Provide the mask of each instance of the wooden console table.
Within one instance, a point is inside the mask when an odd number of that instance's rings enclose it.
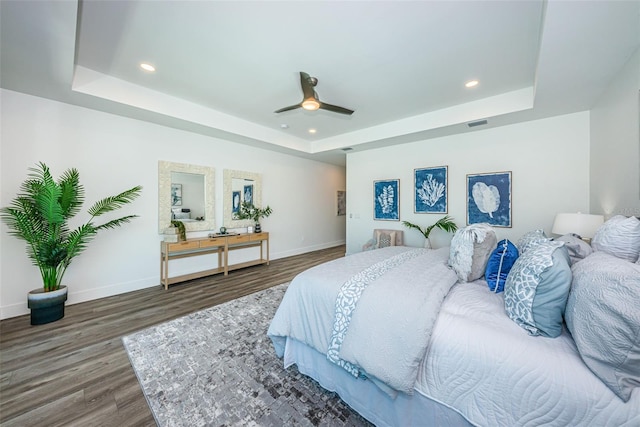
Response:
[[[188,239],[184,241],[175,243],[161,242],[161,258],[160,273],[161,283],[165,289],[171,284],[220,273],[227,275],[228,271],[260,264],[269,264],[269,232],[263,232],[221,236]],[[203,255],[218,253],[218,267],[178,276],[168,277],[168,266],[170,260]],[[229,265],[228,251],[260,246],[260,258],[241,263]],[[264,250],[263,243],[266,243],[266,254]]]

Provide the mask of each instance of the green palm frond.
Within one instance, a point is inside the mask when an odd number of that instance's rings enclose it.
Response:
[[[435,223],[427,227],[423,228],[415,224],[411,223],[407,221],[403,221],[403,225],[409,228],[416,229],[422,233],[425,238],[429,238],[430,234],[434,228],[439,228],[446,232],[453,232],[457,231],[457,226],[454,221],[450,216],[446,215],[446,216],[440,219]]]
[[[79,181],[79,173],[75,167],[64,172],[59,181],[58,180],[58,185],[61,189],[60,202],[65,218],[69,218],[74,216],[80,212],[81,207],[84,202],[84,188]]]
[[[44,163],[40,162],[35,168],[29,168],[28,178],[21,184],[19,194],[11,201],[9,206],[0,208],[0,219],[8,225],[9,234],[27,242],[26,252],[33,264],[39,268],[45,291],[58,289],[66,270],[72,259],[82,253],[100,229],[112,229],[130,221],[138,215],[130,215],[111,220],[99,226],[93,226],[92,218],[113,211],[131,202],[140,194],[142,187],[138,186],[112,197],[108,197],[96,203],[90,210],[91,220],[71,232],[67,221],[79,212],[84,201],[84,189],[80,183],[78,170],[72,168],[64,172],[57,183]]]
[[[133,201],[140,195],[142,188],[141,186],[136,186],[115,196],[107,197],[96,202],[87,212],[93,217],[96,217],[112,211],[116,210]]]

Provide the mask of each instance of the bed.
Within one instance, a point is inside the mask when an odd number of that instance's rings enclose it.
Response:
[[[445,425],[460,426],[521,426],[559,425],[640,426],[639,356],[640,322],[640,265],[628,258],[620,268],[618,258],[602,250],[567,260],[574,281],[562,307],[562,315],[571,320],[571,329],[563,319],[556,337],[545,336],[546,332],[533,333],[505,308],[505,302],[512,294],[513,280],[508,279],[503,293],[491,292],[484,273],[490,256],[498,249],[494,240],[491,253],[479,261],[473,252],[472,258],[483,266],[482,277],[461,277],[460,272],[451,266],[455,251],[448,247],[434,250],[394,246],[350,255],[310,269],[300,274],[291,282],[268,330],[276,352],[283,360],[285,368],[293,364],[328,390],[337,392],[342,399],[365,418],[377,426]],[[583,286],[594,278],[600,283],[622,283],[630,294],[622,294],[625,317],[619,332],[607,317],[603,328],[580,318],[582,310],[592,317],[602,308],[581,307],[595,299],[588,294],[595,287]],[[599,329],[607,339],[626,340],[624,360],[614,367],[615,375],[610,379],[610,366],[595,365],[586,343]],[[570,243],[558,241],[550,242],[537,229],[517,245],[537,248],[536,239],[556,248],[555,253],[569,253]],[[640,252],[640,225],[638,221],[637,228],[637,251]],[[608,305],[604,312],[612,319],[616,315]],[[620,342],[602,344],[606,352]],[[602,269],[612,270],[615,277],[603,276]],[[517,276],[517,260],[510,276]],[[615,287],[616,298],[620,297],[620,286]]]

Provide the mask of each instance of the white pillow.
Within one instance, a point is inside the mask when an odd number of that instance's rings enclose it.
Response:
[[[640,266],[603,252],[595,252],[572,267],[573,279],[565,313],[566,324],[574,339],[579,353],[587,366],[615,393],[624,401],[628,401],[634,389],[640,388],[640,309]]]
[[[572,265],[581,260],[585,258],[593,252],[593,250],[589,244],[583,240],[576,234],[567,234],[555,239],[558,241],[564,241],[569,255],[571,260]]]
[[[605,252],[617,257],[634,263],[638,261],[640,254],[640,220],[635,217],[627,217],[620,215],[616,215],[608,220],[598,228],[592,240],[591,245],[594,251],[600,251]]]

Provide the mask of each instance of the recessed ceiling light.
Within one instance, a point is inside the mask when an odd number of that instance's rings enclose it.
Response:
[[[289,127],[289,125],[285,123],[284,123],[279,126],[283,129],[288,129]]]
[[[315,134],[317,131],[316,129],[312,128],[307,131],[311,134]]]
[[[140,63],[140,67],[144,70],[146,71],[153,72],[156,70],[154,66],[148,63]]]
[[[479,81],[477,80],[471,80],[465,83],[465,87],[470,88],[477,86],[479,83]]]

